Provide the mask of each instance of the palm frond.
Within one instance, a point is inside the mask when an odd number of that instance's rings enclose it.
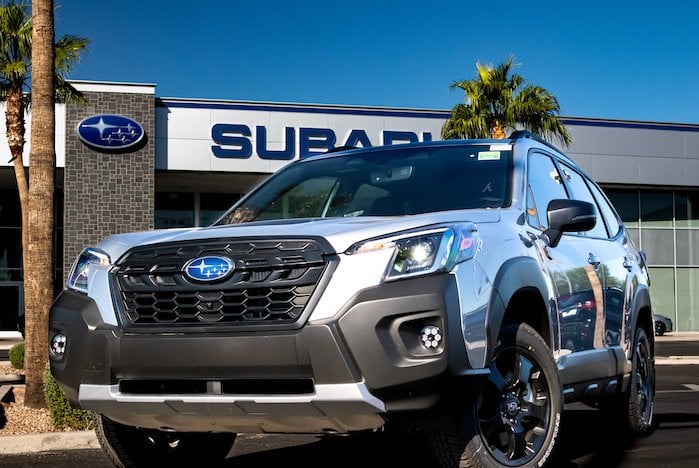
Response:
[[[66,75],[74,66],[80,62],[81,55],[86,51],[87,46],[90,42],[89,39],[71,35],[64,35],[55,43],[55,63],[56,73],[60,75]]]
[[[57,75],[56,78],[56,101],[62,103],[67,103],[83,105],[87,102],[83,94],[74,87],[74,86]]]
[[[452,109],[452,113],[450,118],[446,120],[442,127],[442,139],[487,138],[489,135],[489,130],[485,120],[479,114],[475,113],[473,108],[462,104],[458,104]]]
[[[20,62],[29,63],[31,58],[31,18],[27,7],[10,3],[0,8],[0,79],[17,80],[17,75],[20,71],[16,64]]]
[[[11,1],[7,4],[0,6],[0,100],[6,100],[7,93],[1,87],[10,85],[19,86],[27,91],[24,98],[28,101],[32,100],[29,88],[31,68],[31,12],[27,5],[18,5]],[[58,102],[84,103],[85,99],[81,93],[66,81],[66,76],[79,61],[81,56],[85,51],[91,40],[73,35],[63,35],[55,44],[55,70],[56,98]]]

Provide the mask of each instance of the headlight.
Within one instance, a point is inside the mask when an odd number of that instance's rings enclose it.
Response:
[[[398,234],[388,237],[369,240],[356,244],[348,250],[348,254],[355,254],[386,249],[392,249],[393,253],[384,278],[387,281],[442,271],[450,271],[455,265],[473,257],[478,247],[478,237],[476,227],[471,224],[459,224],[415,232]]]
[[[97,249],[93,248],[86,248],[81,253],[76,260],[72,268],[66,284],[67,284],[67,288],[87,294],[87,284],[89,269],[91,264],[108,265],[111,263],[109,256]]]

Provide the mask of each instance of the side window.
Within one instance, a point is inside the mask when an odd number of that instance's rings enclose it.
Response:
[[[581,234],[597,238],[607,238],[608,236],[603,220],[599,213],[600,211],[597,204],[584,179],[578,172],[565,164],[561,164],[565,176],[572,189],[572,198],[591,203],[595,206],[597,213],[597,220],[592,230],[581,233]]]
[[[589,186],[594,196],[598,203],[609,232],[610,238],[614,238],[618,233],[621,226],[618,219],[619,219],[615,211],[601,191],[595,184],[589,182]]]
[[[548,222],[546,214],[546,210],[550,201],[554,199],[568,198],[560,175],[551,158],[541,153],[534,152],[529,154],[527,168],[527,215],[529,225],[543,230],[548,227]]]

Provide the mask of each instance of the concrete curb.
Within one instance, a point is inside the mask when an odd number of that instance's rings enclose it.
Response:
[[[88,431],[71,431],[33,434],[7,435],[0,436],[0,454],[18,454],[51,451],[81,449],[101,449],[94,431],[90,430]]]
[[[699,365],[699,356],[665,356],[663,357],[656,357],[655,362],[656,366],[659,365]]]

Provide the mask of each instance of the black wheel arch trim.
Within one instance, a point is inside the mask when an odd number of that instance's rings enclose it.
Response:
[[[539,294],[544,304],[548,304],[548,286],[540,265],[536,260],[530,257],[516,257],[508,260],[501,266],[493,282],[493,289],[488,306],[488,318],[486,326],[486,337],[487,341],[486,356],[486,363],[491,360],[497,343],[498,335],[502,327],[507,309],[513,297],[518,293],[524,290],[534,290]],[[547,317],[545,322],[548,327],[543,337],[553,351],[551,340],[555,335],[549,317],[549,311],[546,310]]]
[[[635,333],[639,325],[643,325],[651,345],[651,353],[654,360],[655,355],[654,330],[655,330],[651,300],[649,288],[644,285],[638,287],[634,294],[633,300],[632,315],[629,325],[629,333],[628,337],[630,345],[628,349],[630,353],[635,341]],[[646,323],[639,323],[642,319],[641,309],[648,308],[648,312],[645,317]],[[627,354],[627,359],[630,359],[630,354]]]

